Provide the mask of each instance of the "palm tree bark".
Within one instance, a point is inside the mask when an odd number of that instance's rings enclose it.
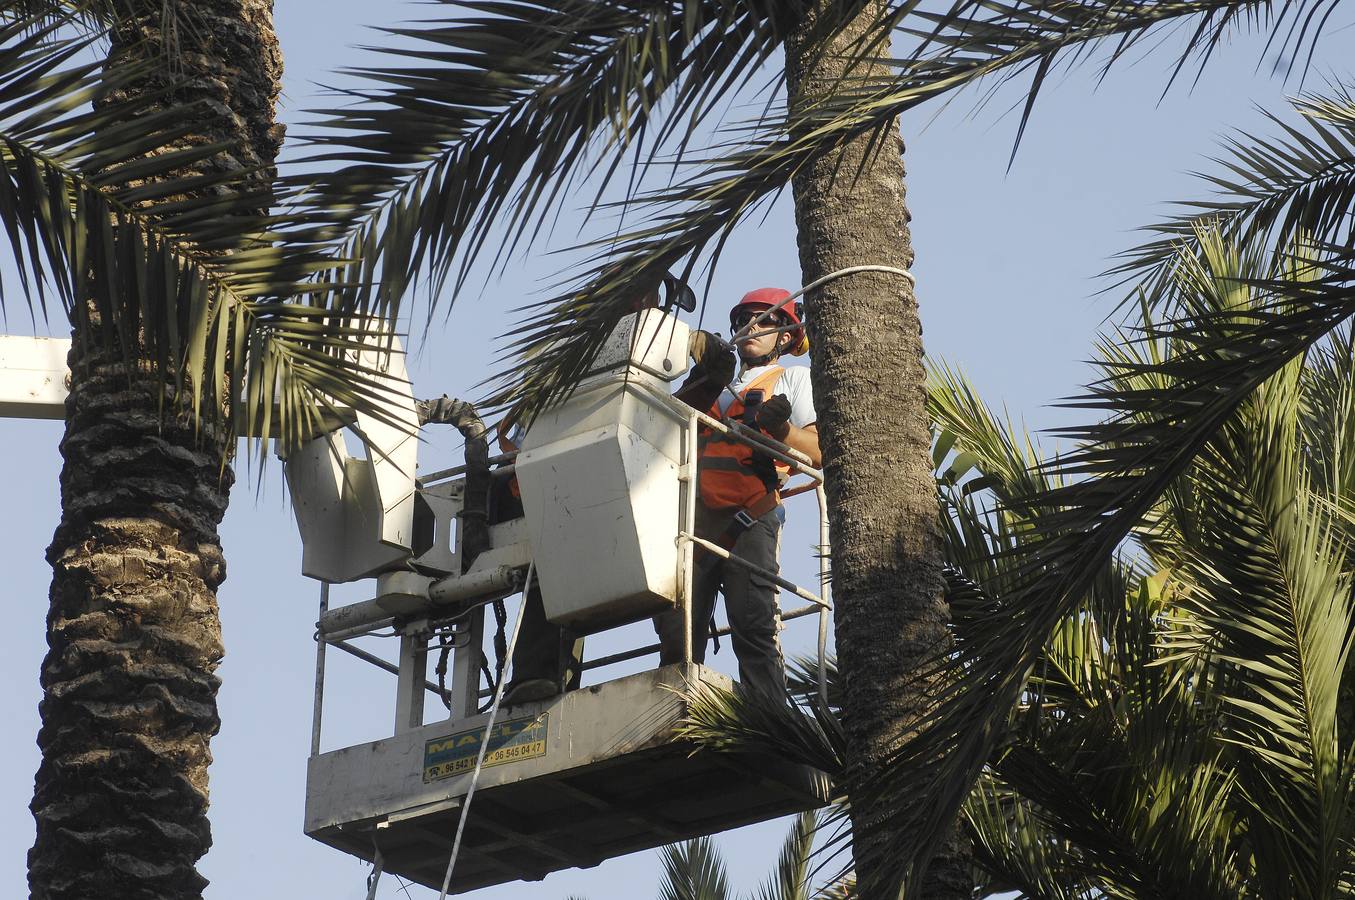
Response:
[[[207,819],[209,742],[218,729],[216,668],[223,654],[216,593],[226,574],[218,530],[233,479],[225,437],[174,414],[173,390],[149,375],[149,365],[127,365],[96,319],[90,334],[74,334],[61,481],[63,514],[47,555],[53,570],[38,744],[43,753],[31,806],[38,832],[29,857],[30,893],[35,900],[200,898],[206,882],[195,866],[212,841]],[[280,87],[281,57],[272,25],[272,0],[136,0],[111,42],[110,67],[153,54],[158,65],[134,90],[157,91],[174,84],[164,103],[194,103],[201,119],[186,143],[230,142],[234,146],[198,167],[256,171],[257,185],[266,185],[282,137],[273,115]]]
[[[943,600],[935,486],[931,468],[920,317],[912,285],[902,276],[868,273],[839,278],[805,297],[812,345],[812,378],[825,472],[831,538],[836,647],[844,685],[843,704],[850,768],[860,777],[877,768],[902,741],[919,714],[922,686],[916,675],[921,663],[948,645],[948,610]],[[909,269],[913,261],[905,188],[902,139],[895,125],[879,136],[865,136],[798,173],[793,188],[803,284],[846,267],[873,264]],[[834,0],[818,0],[785,48],[791,110],[803,111],[839,87],[849,59],[888,55],[887,37],[863,48],[861,38],[878,32],[882,4],[872,1],[844,28],[831,22]],[[876,853],[899,842],[880,822],[878,813],[849,786],[856,867],[865,898],[895,896],[879,879],[874,863]],[[931,900],[971,897],[972,883],[965,847],[952,838],[931,865],[921,894]],[[860,61],[851,67],[852,76],[882,73],[882,65]]]

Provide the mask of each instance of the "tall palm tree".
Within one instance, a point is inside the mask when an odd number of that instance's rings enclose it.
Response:
[[[917,677],[925,663],[949,647],[948,614],[942,595],[941,560],[935,532],[935,494],[924,386],[922,329],[912,280],[895,273],[866,272],[829,282],[807,296],[806,310],[814,345],[811,372],[822,443],[833,562],[834,629],[843,686],[844,720],[850,771],[870,772],[896,752],[925,705]],[[905,194],[903,147],[897,124],[891,121],[806,164],[792,178],[803,284],[810,284],[841,270],[870,264],[908,271],[914,259]],[[816,105],[831,103],[844,86],[888,78],[889,33],[877,26],[887,11],[883,3],[870,3],[849,24],[824,31],[820,21],[831,4],[820,2],[785,43],[790,114],[808,118]],[[931,865],[925,896],[939,900],[969,898],[972,885],[963,844],[951,840]],[[855,844],[866,861],[893,836],[876,826],[881,816],[867,799],[848,788]]]
[[[31,806],[38,830],[29,859],[30,891],[34,898],[74,898],[109,892],[122,896],[198,897],[206,883],[194,866],[212,841],[207,820],[209,741],[218,729],[216,668],[223,654],[216,593],[226,573],[218,529],[232,484],[229,429],[199,427],[187,411],[163,414],[165,400],[177,405],[173,384],[137,364],[151,349],[133,346],[131,362],[122,343],[143,344],[124,322],[97,310],[76,319],[62,456],[62,516],[47,555],[53,571],[38,743],[43,753]],[[268,0],[183,4],[139,1],[125,3],[111,23],[108,70],[117,73],[138,69],[103,100],[111,106],[135,103],[141,116],[191,107],[172,147],[191,156],[179,167],[125,180],[150,192],[170,180],[163,198],[186,202],[230,191],[265,205],[280,139],[274,116],[282,68]],[[149,321],[146,326],[187,328],[187,308],[173,322]],[[187,185],[195,177],[208,180],[212,187]]]
[[[1087,889],[1109,896],[1332,897],[1347,896],[1355,842],[1355,799],[1350,789],[1355,747],[1350,715],[1350,652],[1355,633],[1355,569],[1351,525],[1355,349],[1347,326],[1268,379],[1209,441],[1196,460],[1134,528],[1135,553],[1101,576],[1077,614],[1061,622],[1012,718],[1011,738],[993,759],[969,805],[983,858],[1031,884],[1058,885],[1061,891],[1023,888],[1030,896],[1078,896]],[[1218,231],[1199,231],[1193,252],[1170,278],[1171,289],[1189,297],[1195,316],[1254,311],[1265,304],[1248,281],[1304,281],[1316,273],[1221,240]],[[1107,375],[1128,389],[1153,390],[1161,363],[1188,346],[1114,343],[1101,348]],[[981,596],[992,582],[992,551],[1023,538],[1007,530],[996,547],[989,537],[978,541],[966,579]],[[974,607],[976,612],[1002,615],[1007,599],[993,594]],[[1023,841],[1012,841],[1014,821],[1025,831]]]
[[[215,592],[226,572],[216,531],[232,479],[227,463],[240,431],[293,444],[325,427],[325,414],[341,407],[380,409],[380,382],[349,360],[367,339],[364,320],[325,309],[334,285],[312,280],[315,272],[335,265],[336,249],[324,242],[332,220],[317,209],[291,217],[265,215],[274,192],[270,170],[280,137],[271,122],[279,68],[266,2],[120,3],[114,5],[0,2],[0,213],[31,313],[65,312],[74,333],[62,479],[62,518],[48,553],[53,570],[39,742],[43,754],[32,805],[38,836],[29,857],[31,895],[37,897],[198,897],[204,884],[194,865],[211,841],[206,819],[208,742],[217,729],[215,667],[222,655]],[[92,62],[103,39],[112,50],[108,59]]]

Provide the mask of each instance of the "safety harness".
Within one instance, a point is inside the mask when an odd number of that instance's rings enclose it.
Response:
[[[737,508],[728,524],[711,542],[730,552],[740,536],[780,503],[779,487],[781,480],[778,464],[769,456],[754,449],[730,435],[703,427],[698,437],[698,479],[703,505],[715,511]],[[749,384],[724,413],[725,420],[738,420],[756,430],[756,413],[764,397],[775,387],[784,371],[780,366],[772,366]],[[695,562],[699,571],[717,563],[718,557],[698,545]],[[718,654],[720,646],[713,609],[709,626],[714,652]],[[718,399],[712,403],[709,413],[714,419],[722,416]]]
[[[748,512],[755,502],[769,495],[773,496],[767,509],[774,508],[780,500],[775,496],[780,480],[777,467],[768,455],[758,452],[734,435],[703,428],[698,436],[699,457],[698,462],[700,494],[703,504],[712,511],[739,510]],[[779,380],[784,370],[778,366],[771,366],[750,383],[723,414],[726,419],[740,420],[754,429],[757,408]],[[717,419],[723,417],[717,400],[710,405],[709,416]]]

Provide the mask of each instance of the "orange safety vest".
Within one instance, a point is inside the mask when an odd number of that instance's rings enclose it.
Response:
[[[698,480],[701,500],[708,508],[718,510],[735,508],[746,509],[770,492],[776,494],[776,485],[768,483],[768,475],[779,482],[790,469],[778,462],[773,470],[768,457],[759,455],[746,443],[708,428],[703,428],[698,437]],[[724,414],[727,418],[741,421],[745,408],[743,399],[749,391],[762,390],[768,397],[783,373],[782,367],[773,366],[746,387]],[[708,413],[714,418],[722,418],[718,398]]]

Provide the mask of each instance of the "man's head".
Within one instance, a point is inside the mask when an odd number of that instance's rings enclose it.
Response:
[[[730,310],[731,334],[738,334],[744,327],[772,309],[777,310],[749,329],[747,335],[737,341],[740,357],[746,365],[765,365],[783,354],[802,355],[808,348],[808,342],[797,310],[793,302],[783,303],[792,295],[782,288],[761,288],[749,292]],[[789,326],[796,326],[786,331],[777,330]]]

